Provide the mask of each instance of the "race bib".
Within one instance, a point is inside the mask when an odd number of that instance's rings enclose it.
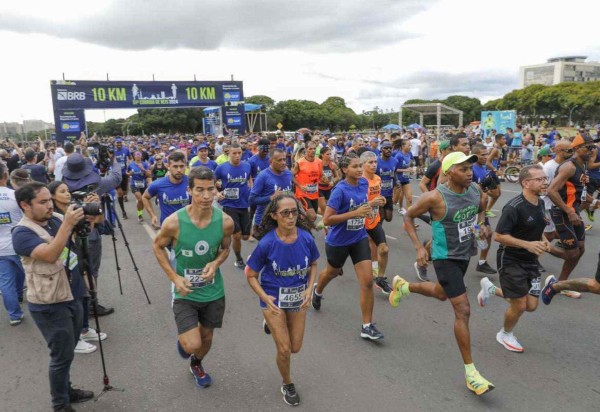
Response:
[[[62,261],[64,266],[67,267],[67,263],[69,264],[68,268],[72,271],[77,266],[78,260],[77,254],[73,251],[71,250],[69,254],[69,248],[65,247],[62,252],[60,256],[60,260]]]
[[[0,214],[0,225],[11,224],[12,222],[11,216],[9,212],[3,212],[1,213]]]
[[[278,307],[284,309],[291,309],[300,307],[304,299],[304,292],[306,289],[306,285],[302,285],[295,287],[280,287],[279,292]]]
[[[308,184],[305,186],[306,190],[305,193],[310,194],[316,193],[318,188],[318,186],[315,182],[314,184]]]
[[[347,225],[346,229],[349,231],[353,231],[360,230],[364,227],[365,219],[366,218],[354,218],[347,220]]]
[[[239,188],[226,188],[223,190],[223,194],[226,199],[235,200],[239,199]]]
[[[191,283],[191,287],[195,289],[202,288],[214,284],[214,278],[209,282],[207,282],[201,277],[204,273],[204,267],[199,269],[184,269],[184,277]]]
[[[473,238],[473,227],[475,223],[477,216],[473,216],[473,217],[465,221],[459,223],[458,226],[459,238],[459,242],[461,243],[469,241]]]
[[[145,186],[145,181],[141,180],[134,180],[134,187],[137,188],[144,188]]]
[[[541,277],[537,277],[533,279],[532,280],[532,284],[530,289],[528,293],[533,296],[535,297],[539,297],[541,290]]]
[[[381,189],[384,190],[391,190],[393,185],[393,181],[390,179],[391,180],[386,180],[381,182]]]

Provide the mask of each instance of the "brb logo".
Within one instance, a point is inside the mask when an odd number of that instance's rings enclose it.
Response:
[[[86,99],[85,92],[74,92],[68,91],[64,89],[60,89],[58,90],[57,91],[57,100],[67,101],[78,100],[84,100]]]

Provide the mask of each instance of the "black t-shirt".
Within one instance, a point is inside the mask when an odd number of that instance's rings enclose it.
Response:
[[[428,185],[429,190],[433,190],[437,187],[437,183],[439,176],[442,163],[441,163],[439,159],[436,159],[435,161],[431,163],[427,169],[424,174],[430,181]]]
[[[7,165],[10,173],[14,170],[19,168],[20,166],[20,156],[17,154],[13,154],[7,162]]]
[[[529,202],[521,194],[507,203],[504,207],[495,231],[500,234],[507,234],[519,239],[527,241],[540,241],[545,227],[547,223],[544,212],[544,202],[540,199],[537,206]],[[501,258],[500,263],[503,266],[512,263],[531,263],[537,261],[537,255],[521,248],[507,247],[500,245],[498,252]]]

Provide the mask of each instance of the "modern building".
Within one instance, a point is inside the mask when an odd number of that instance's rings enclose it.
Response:
[[[600,62],[586,62],[587,56],[567,56],[548,59],[547,63],[528,66],[522,66],[520,69],[520,89],[533,84],[554,85],[564,82],[584,82],[600,80]]]
[[[41,120],[23,120],[23,132],[25,133],[43,131],[47,129],[47,123]]]
[[[23,127],[20,123],[14,122],[1,122],[0,125],[0,137],[4,138],[7,137],[11,137],[22,134],[23,132]]]

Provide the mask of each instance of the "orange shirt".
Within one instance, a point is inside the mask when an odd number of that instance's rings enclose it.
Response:
[[[318,183],[322,175],[322,160],[316,157],[313,161],[309,161],[304,158],[302,158],[297,161],[298,168],[298,172],[296,176],[296,180],[300,184],[295,187],[295,194],[298,199],[305,198],[314,200],[318,200]],[[300,188],[300,186],[305,186],[307,190],[303,192]]]
[[[365,177],[369,184],[368,191],[368,200],[369,202],[377,197],[381,195],[381,179],[379,175],[374,175],[373,179],[369,179]],[[372,208],[372,218],[366,218],[365,223],[365,228],[368,230],[373,229],[379,224],[380,220],[379,208],[380,207],[376,206]]]
[[[438,153],[439,143],[437,140],[435,140],[430,143],[430,148],[429,157],[432,159],[434,159],[438,157]]]

